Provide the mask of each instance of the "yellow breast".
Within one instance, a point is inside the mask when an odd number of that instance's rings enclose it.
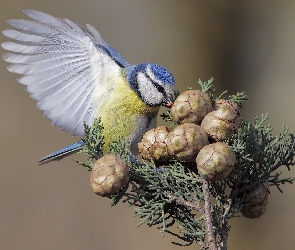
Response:
[[[118,82],[117,82],[111,94],[107,98],[104,103],[99,110],[99,112],[97,115],[101,117],[101,120],[104,127],[104,136],[106,145],[105,150],[108,151],[108,145],[116,139],[121,138],[129,138],[132,133],[137,129],[138,119],[144,115],[149,115],[154,116],[158,114],[159,107],[151,107],[145,104],[140,98],[129,86],[126,80],[123,78]]]

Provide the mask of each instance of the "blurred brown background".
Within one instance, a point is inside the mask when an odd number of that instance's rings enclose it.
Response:
[[[295,2],[286,0],[276,1],[240,1],[152,0],[146,1],[124,0],[53,0],[49,1],[31,0],[1,0],[0,15],[0,30],[9,28],[5,21],[12,18],[24,18],[23,9],[37,9],[59,17],[65,17],[81,24],[90,23],[100,31],[104,39],[116,48],[126,60],[133,64],[143,62],[158,63],[169,69],[174,75],[180,91],[189,86],[196,87],[198,79],[206,80],[214,76],[217,90],[229,89],[229,92],[246,91],[250,98],[242,112],[245,119],[253,121],[255,115],[268,112],[276,134],[283,122],[295,132],[295,119],[293,113],[294,100],[295,56]],[[52,127],[49,120],[43,118],[42,113],[36,107],[36,102],[30,99],[23,86],[16,82],[17,75],[9,73],[6,69],[7,64],[0,60],[1,88],[0,95],[1,129],[0,220],[0,249],[13,250],[30,250],[131,249],[180,249],[169,242],[174,239],[167,234],[163,239],[158,230],[144,226],[136,228],[140,218],[133,218],[133,209],[124,204],[111,209],[108,199],[97,197],[92,191],[89,185],[90,173],[69,159],[39,167],[36,162],[47,154],[77,140],[66,133],[61,133],[58,128]],[[260,219],[252,220],[240,218],[229,221],[232,226],[229,236],[229,249],[294,249],[295,240],[294,235],[295,216],[294,185],[286,185],[282,195],[273,187],[267,212]],[[7,40],[0,34],[0,42]],[[187,249],[198,249],[197,244]],[[290,175],[295,176],[293,169]]]

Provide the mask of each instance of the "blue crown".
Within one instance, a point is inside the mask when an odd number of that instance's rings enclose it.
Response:
[[[173,84],[174,86],[175,82],[173,75],[166,69],[159,65],[155,64],[150,64],[150,68],[152,72],[158,80],[164,83]]]

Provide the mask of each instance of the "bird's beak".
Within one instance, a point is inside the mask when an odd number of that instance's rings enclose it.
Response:
[[[173,102],[171,98],[167,97],[164,97],[163,102],[162,100],[162,105],[168,108],[171,108],[173,106]]]

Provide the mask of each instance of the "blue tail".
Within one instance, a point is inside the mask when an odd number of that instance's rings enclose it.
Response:
[[[84,142],[83,141],[79,141],[66,147],[48,155],[41,159],[38,163],[39,165],[47,163],[51,161],[58,160],[62,159],[62,158],[74,153],[79,150],[84,146]]]

